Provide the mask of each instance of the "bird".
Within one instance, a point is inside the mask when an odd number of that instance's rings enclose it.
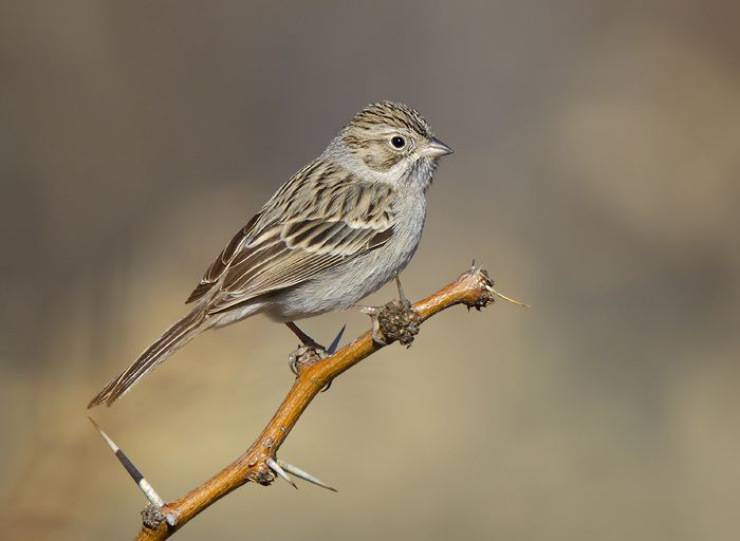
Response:
[[[219,328],[259,314],[286,325],[307,345],[319,345],[297,327],[296,321],[337,310],[349,308],[399,275],[412,258],[419,244],[426,219],[426,194],[441,158],[454,151],[434,135],[429,124],[419,112],[405,104],[386,100],[371,104],[360,111],[340,130],[320,155],[292,176],[234,236],[209,267],[186,301],[193,306],[187,314],[171,326],[124,371],[105,386],[88,404],[88,408],[103,404],[109,406],[130,390],[132,386],[177,350],[203,331]]]

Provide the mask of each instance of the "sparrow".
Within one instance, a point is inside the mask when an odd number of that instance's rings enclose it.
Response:
[[[432,182],[439,158],[452,153],[452,149],[434,136],[429,124],[418,112],[405,104],[383,101],[368,106],[356,114],[338,133],[322,153],[281,186],[254,217],[237,232],[208,269],[186,301],[194,306],[191,311],[169,328],[123,372],[104,387],[87,406],[110,405],[130,390],[133,385],[191,339],[204,331],[222,327],[258,314],[286,324],[306,343],[316,344],[296,326],[295,321],[350,307],[394,278],[407,266],[419,245],[426,217],[426,192]]]

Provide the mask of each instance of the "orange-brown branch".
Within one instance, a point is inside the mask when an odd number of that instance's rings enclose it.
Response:
[[[282,403],[257,439],[245,453],[205,482],[182,497],[165,505],[161,512],[174,515],[176,522],[175,526],[169,526],[165,520],[155,527],[143,526],[137,537],[137,541],[157,541],[166,539],[196,516],[218,500],[240,486],[250,481],[267,485],[275,478],[265,461],[273,457],[312,400],[325,386],[342,373],[384,346],[373,340],[372,333],[368,331],[331,356],[309,365],[303,365],[293,385]],[[474,268],[463,274],[459,278],[428,297],[414,304],[413,308],[423,321],[447,308],[459,304],[480,308],[493,301],[493,284],[484,270]]]

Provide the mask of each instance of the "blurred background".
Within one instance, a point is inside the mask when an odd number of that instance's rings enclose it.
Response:
[[[3,539],[132,539],[144,500],[86,420],[86,402],[185,310],[183,302],[215,255],[285,179],[322,150],[338,128],[367,103],[388,97],[417,107],[457,153],[442,163],[429,195],[428,225],[418,254],[403,276],[408,296],[419,299],[460,274],[474,257],[489,269],[500,290],[534,305],[529,311],[502,302],[480,314],[454,308],[427,323],[410,351],[392,345],[347,373],[313,403],[279,455],[340,488],[339,496],[307,485],[246,486],[218,503],[177,534],[177,539],[281,539],[736,540],[740,534],[738,515],[740,472],[740,332],[740,40],[737,1],[568,1],[284,3],[241,1],[71,2],[7,1],[0,3],[0,236],[3,248],[0,323],[0,519]],[[291,383],[287,355],[298,344],[285,327],[257,318],[196,339],[112,408],[92,412],[166,498],[178,497],[243,452],[269,418]],[[304,329],[325,342],[346,322],[350,338],[369,328],[362,313],[342,312],[307,321]],[[369,300],[381,304],[395,293],[388,286]]]

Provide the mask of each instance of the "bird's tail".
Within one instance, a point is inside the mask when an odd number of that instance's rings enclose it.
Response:
[[[186,343],[202,330],[201,328],[206,319],[206,313],[202,307],[196,307],[195,309],[164,332],[162,336],[146,349],[129,368],[113,380],[96,396],[89,402],[88,409],[104,403],[108,406],[123,395],[141,378],[162,362],[171,354]]]

